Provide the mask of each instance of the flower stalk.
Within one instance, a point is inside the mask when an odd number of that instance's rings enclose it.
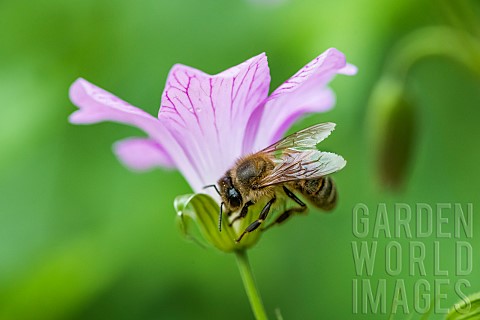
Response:
[[[386,68],[387,74],[397,77],[399,80],[406,81],[407,76],[412,67],[418,62],[426,58],[434,56],[442,56],[458,62],[464,65],[475,73],[480,74],[480,61],[479,57],[480,49],[480,42],[474,37],[464,31],[448,27],[425,27],[414,32],[407,36],[396,45],[392,55]]]
[[[236,259],[240,274],[253,312],[256,319],[259,320],[266,320],[268,319],[262,302],[260,294],[257,288],[251,267],[248,258],[247,254],[245,250],[235,250]]]

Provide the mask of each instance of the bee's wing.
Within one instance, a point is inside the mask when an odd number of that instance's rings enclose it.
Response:
[[[342,157],[333,153],[317,151],[316,144],[323,140],[332,132],[336,124],[330,123],[325,123],[310,127],[293,134],[262,150],[261,153],[267,154],[276,165],[269,175],[265,177],[259,182],[258,186],[263,187],[295,180],[310,179],[316,179],[340,170],[345,166],[346,162]]]
[[[309,150],[307,151],[301,151],[285,154],[281,159],[273,159],[275,166],[269,175],[263,178],[258,184],[259,187],[263,187],[295,180],[312,179],[316,179],[340,170],[347,164],[344,158],[336,154],[327,152],[323,152],[316,150]]]
[[[266,153],[275,153],[275,151],[291,151],[312,150],[316,150],[316,145],[328,137],[335,127],[335,123],[328,122],[315,125],[304,129],[292,134],[264,149],[259,152]]]

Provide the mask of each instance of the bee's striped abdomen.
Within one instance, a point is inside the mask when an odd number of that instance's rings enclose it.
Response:
[[[294,188],[297,190],[315,206],[324,210],[331,210],[335,207],[337,199],[337,194],[335,185],[333,181],[329,176],[325,176],[318,179],[310,180],[298,180],[293,183]]]

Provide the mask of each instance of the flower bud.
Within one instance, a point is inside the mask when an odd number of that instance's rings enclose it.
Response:
[[[258,240],[262,230],[257,230],[247,234],[238,242],[235,241],[247,227],[251,223],[257,218],[254,214],[249,214],[244,218],[238,220],[230,227],[228,217],[224,214],[222,221],[221,232],[218,224],[220,211],[220,207],[215,200],[206,194],[199,193],[179,196],[175,199],[174,206],[177,213],[177,219],[182,235],[187,239],[193,241],[202,246],[213,246],[222,251],[227,252],[238,250],[246,249],[254,245]],[[255,205],[250,207],[254,209],[258,206]]]
[[[372,93],[369,106],[370,110],[369,118],[370,140],[374,147],[378,174],[382,185],[387,188],[398,189],[402,186],[406,178],[412,155],[415,143],[416,133],[416,114],[414,106],[405,94],[405,89],[401,81],[391,78],[386,77],[378,82]]]

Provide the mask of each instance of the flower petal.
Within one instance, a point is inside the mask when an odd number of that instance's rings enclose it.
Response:
[[[70,116],[70,122],[76,124],[88,124],[106,121],[111,121],[118,122],[134,126],[139,128],[146,132],[165,152],[165,157],[168,153],[171,161],[164,160],[163,164],[168,164],[169,168],[174,163],[176,167],[180,170],[191,186],[200,187],[201,183],[194,171],[195,169],[190,164],[185,152],[172,136],[163,123],[146,112],[131,105],[108,92],[96,86],[81,78],[79,78],[71,85],[69,94],[71,100],[79,109]],[[127,160],[126,164],[133,167],[140,162],[131,162],[135,156],[133,155]],[[144,166],[151,160],[150,155],[144,155],[149,159],[145,159]],[[128,156],[122,153],[121,160],[125,160]],[[137,157],[137,161],[141,161]]]
[[[332,47],[313,60],[275,90],[268,99],[263,107],[259,107],[262,111],[256,110],[250,121],[252,128],[257,127],[254,136],[247,136],[244,145],[253,145],[255,150],[259,150],[280,139],[290,126],[296,120],[305,113],[322,112],[331,108],[335,102],[335,98],[333,92],[326,86],[337,73],[352,75],[356,73],[356,67],[346,63],[344,55]]]
[[[143,171],[149,170],[155,167],[175,168],[175,164],[163,146],[149,138],[130,138],[114,143],[114,152],[124,165],[134,170]]]
[[[336,73],[340,74],[349,75],[354,75],[358,72],[358,68],[354,65],[347,63],[345,67],[337,71],[339,72]]]
[[[210,76],[198,70],[181,65],[175,65],[170,72],[162,99],[162,104],[159,114],[159,119],[169,130],[172,136],[183,149],[202,185],[191,185],[198,192],[203,185],[215,183],[242,153],[243,137],[247,128],[247,123],[252,112],[267,97],[268,93],[270,78],[267,60],[265,54],[260,54],[237,66],[231,68],[217,75]]]
[[[71,101],[80,109],[71,115],[69,119],[71,123],[78,124],[90,124],[105,121],[109,121],[120,122],[140,128],[152,137],[159,138],[163,137],[164,130],[157,119],[144,111],[133,106],[104,90],[79,77],[71,86],[69,93]]]

